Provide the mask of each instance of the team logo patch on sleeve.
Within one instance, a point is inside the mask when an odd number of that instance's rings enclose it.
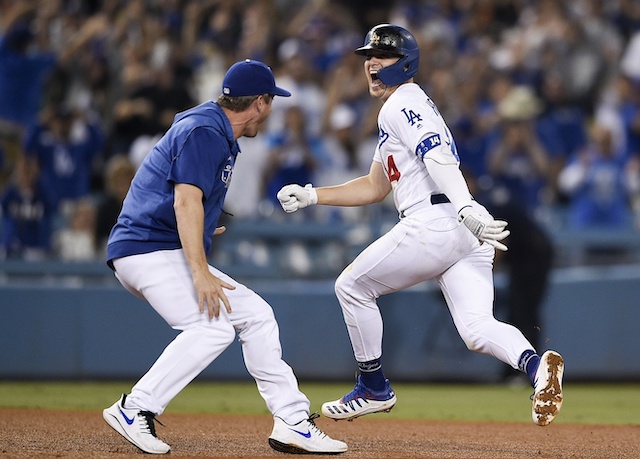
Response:
[[[418,145],[415,152],[418,157],[423,160],[425,155],[432,149],[437,146],[441,145],[441,140],[439,134],[434,134],[422,140]]]

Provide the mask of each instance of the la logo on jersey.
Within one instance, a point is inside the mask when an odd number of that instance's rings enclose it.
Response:
[[[413,126],[414,126],[416,122],[418,122],[422,121],[422,117],[418,114],[416,114],[413,110],[404,108],[400,111],[406,116],[408,122]]]

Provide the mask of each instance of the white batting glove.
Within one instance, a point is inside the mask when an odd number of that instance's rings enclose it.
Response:
[[[318,200],[317,193],[312,184],[307,184],[304,188],[296,184],[285,185],[277,194],[277,197],[286,213],[291,213],[311,205],[317,204]]]
[[[502,251],[508,251],[507,246],[500,242],[510,234],[510,231],[505,229],[508,223],[501,220],[495,220],[489,215],[485,215],[475,212],[471,206],[466,206],[461,209],[458,214],[458,221],[465,225],[479,241],[487,243]]]

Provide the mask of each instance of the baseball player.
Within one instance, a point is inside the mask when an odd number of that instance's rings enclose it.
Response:
[[[299,389],[293,371],[282,359],[278,327],[271,307],[256,293],[208,264],[206,255],[211,248],[211,236],[223,231],[224,227],[216,229],[239,150],[237,139],[242,136],[254,137],[271,112],[273,96],[290,96],[289,92],[276,86],[272,70],[260,61],[239,61],[229,68],[223,80],[222,93],[217,102],[209,101],[177,114],[171,127],[143,161],[132,182],[120,214],[108,240],[107,259],[117,278],[128,291],[149,302],[170,326],[181,332],[166,348],[150,369],[131,390],[103,412],[104,420],[126,439],[146,453],[165,454],[171,447],[157,437],[154,419],[164,411],[171,400],[199,374],[238,337],[241,343],[245,364],[274,418],[274,427],[268,441],[272,448],[287,453],[341,453],[347,450],[347,445],[326,435],[313,423],[318,414],[309,415],[310,402]]]
[[[378,143],[368,175],[331,187],[288,185],[279,190],[278,197],[285,212],[293,212],[313,204],[340,206],[361,206],[381,201],[392,191],[400,219],[394,227],[364,250],[337,278],[335,289],[345,320],[359,371],[354,390],[340,399],[323,404],[322,413],[329,418],[350,420],[366,414],[391,410],[396,402],[396,396],[384,374],[381,363],[383,322],[376,300],[379,296],[404,289],[429,279],[435,279],[439,284],[458,332],[469,349],[491,355],[529,375],[534,390],[532,416],[535,423],[542,426],[551,423],[562,405],[563,358],[556,352],[548,351],[540,356],[517,328],[495,319],[493,315],[493,261],[496,249],[508,250],[502,242],[509,234],[506,221],[495,221],[482,205],[474,200],[459,169],[459,161],[453,137],[435,104],[413,80],[418,70],[419,48],[413,35],[402,27],[381,23],[366,34],[365,44],[354,52],[365,57],[364,68],[371,96],[381,99],[384,103],[378,115]]]

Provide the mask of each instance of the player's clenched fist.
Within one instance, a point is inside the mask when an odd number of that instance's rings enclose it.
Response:
[[[307,184],[304,188],[296,184],[285,185],[277,194],[277,197],[286,213],[291,213],[311,205],[317,204],[318,200],[316,189],[311,184]]]
[[[473,233],[476,238],[482,242],[486,242],[498,249],[505,251],[507,250],[507,246],[499,242],[507,237],[511,232],[505,229],[508,223],[501,220],[495,220],[489,215],[483,215],[476,212],[470,206],[466,206],[459,211],[459,220]]]

